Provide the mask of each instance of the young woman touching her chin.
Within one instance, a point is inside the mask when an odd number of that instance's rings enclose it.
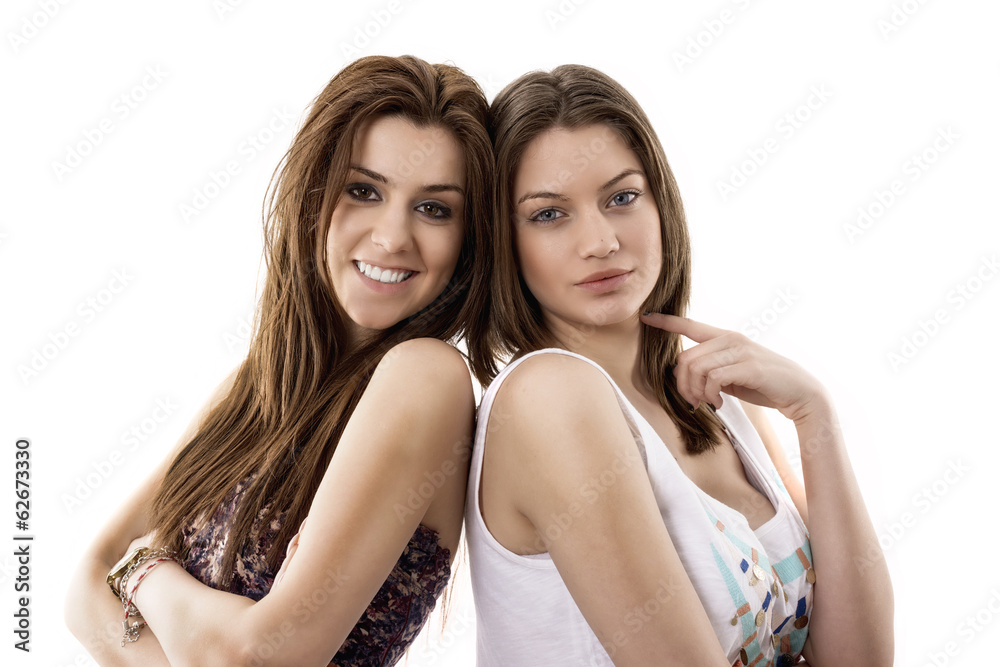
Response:
[[[481,402],[465,516],[476,602],[479,665],[788,665],[805,658],[811,665],[886,665],[892,663],[892,590],[847,454],[830,398],[820,383],[799,366],[740,335],[684,318],[691,280],[688,233],[676,184],[649,120],[628,93],[603,73],[581,66],[562,66],[549,73],[528,73],[505,88],[491,104],[491,129],[497,161],[494,279],[489,336],[490,364],[512,354],[514,358],[492,383]],[[780,480],[788,465],[778,442],[764,443],[738,401],[776,409],[795,423],[802,452],[804,483]],[[696,344],[682,351],[682,335]]]
[[[101,665],[187,664],[388,665],[396,661],[419,630],[446,584],[461,531],[468,455],[473,425],[474,398],[466,361],[448,341],[464,332],[486,291],[482,261],[494,159],[486,127],[487,102],[477,84],[458,69],[413,58],[366,57],[351,64],[334,77],[316,100],[277,174],[266,223],[267,280],[248,357],[222,385],[172,454],[113,517],[84,557],[67,600],[67,623]],[[426,478],[444,479],[427,494]]]

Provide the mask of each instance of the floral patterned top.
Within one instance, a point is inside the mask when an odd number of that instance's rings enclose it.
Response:
[[[386,666],[395,664],[416,636],[434,607],[450,576],[450,551],[440,545],[437,532],[420,524],[388,577],[337,653],[331,659],[330,666]],[[188,572],[207,585],[256,600],[263,598],[272,587],[275,573],[268,568],[265,557],[281,525],[285,513],[278,514],[256,544],[244,548],[237,559],[229,586],[220,586],[214,583],[221,566],[232,520],[251,478],[236,486],[200,532],[191,527],[184,531],[184,546],[188,553],[183,565]]]

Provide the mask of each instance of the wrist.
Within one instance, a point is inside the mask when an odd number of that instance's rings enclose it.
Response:
[[[803,471],[811,465],[806,462],[817,458],[825,463],[820,463],[822,469],[836,461],[845,453],[839,419],[830,401],[824,401],[813,405],[808,411],[804,411],[795,422]]]
[[[164,548],[154,550],[141,546],[122,560],[128,565],[118,584],[120,599],[122,603],[123,613],[123,626],[124,632],[121,642],[122,647],[129,643],[137,640],[145,622],[141,620],[141,613],[136,605],[136,596],[140,585],[154,567],[159,564],[170,561],[176,563],[175,553],[172,549]],[[110,584],[117,570],[114,570],[107,576]],[[112,582],[112,590],[116,586]]]
[[[116,597],[122,597],[121,585],[127,581],[128,577],[138,566],[146,553],[150,551],[149,547],[142,546],[128,551],[115,565],[111,566],[106,579],[108,585]]]
[[[793,422],[797,430],[807,429],[818,424],[828,425],[837,421],[836,412],[831,397],[821,385],[807,399],[787,412],[785,416]]]
[[[164,576],[163,572],[173,567],[181,567],[174,557],[160,557],[148,561],[141,566],[131,578],[127,587],[128,600],[141,612],[143,599],[147,602],[150,598],[150,593],[154,593],[160,579]]]

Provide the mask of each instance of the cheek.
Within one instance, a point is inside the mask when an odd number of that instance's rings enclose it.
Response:
[[[332,275],[343,245],[336,232],[337,219],[333,219],[326,234],[325,253],[325,262],[328,274]]]
[[[340,255],[350,252],[356,240],[352,228],[358,225],[358,215],[361,211],[353,210],[349,207],[337,207],[333,212],[327,234],[326,247],[329,261]]]
[[[551,285],[553,274],[558,273],[559,265],[558,249],[549,247],[540,239],[529,233],[517,233],[515,246],[518,269],[529,289],[536,297],[545,293],[547,286]]]
[[[457,265],[461,252],[464,236],[464,228],[459,227],[452,229],[446,229],[434,230],[436,233],[426,239],[427,254],[425,259],[428,263],[428,267],[446,275],[440,276],[445,283],[450,279]]]
[[[643,263],[648,269],[654,280],[659,275],[662,263],[662,242],[658,218],[655,218],[643,227],[643,232],[639,240],[640,246],[645,249]]]

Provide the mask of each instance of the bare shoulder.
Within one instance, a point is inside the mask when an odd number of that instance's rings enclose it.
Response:
[[[403,342],[389,350],[380,361],[352,418],[364,430],[366,438],[390,434],[397,447],[419,457],[451,456],[452,443],[471,439],[475,414],[475,400],[470,372],[460,352],[446,342],[435,339],[421,338]]]
[[[468,390],[471,396],[472,386],[472,378],[462,354],[453,346],[441,340],[432,338],[419,338],[402,342],[389,350],[380,361],[372,378],[372,383],[392,382],[398,387],[414,390],[443,389],[458,392]]]
[[[542,354],[526,359],[510,372],[497,392],[493,405],[500,409],[516,409],[520,417],[554,419],[572,418],[591,409],[596,405],[610,406],[617,410],[618,406],[614,390],[610,382],[596,366],[576,357],[560,354]]]
[[[487,425],[481,496],[483,518],[495,538],[508,549],[521,555],[549,551],[555,558],[560,549],[549,540],[551,518],[572,508],[576,529],[586,528],[580,537],[581,553],[595,553],[591,538],[606,539],[609,526],[623,513],[631,515],[639,504],[652,499],[639,450],[612,384],[599,368],[583,359],[559,354],[542,354],[525,359],[512,369],[498,389]],[[614,474],[614,493],[600,493],[592,481]],[[561,570],[576,557],[569,553],[570,560],[555,560]]]
[[[496,393],[487,434],[506,452],[502,456],[523,463],[531,459],[540,473],[548,464],[566,469],[568,459],[578,464],[592,456],[596,462],[636,448],[613,386],[598,367],[579,358],[556,354],[545,354],[528,358],[511,371]]]

